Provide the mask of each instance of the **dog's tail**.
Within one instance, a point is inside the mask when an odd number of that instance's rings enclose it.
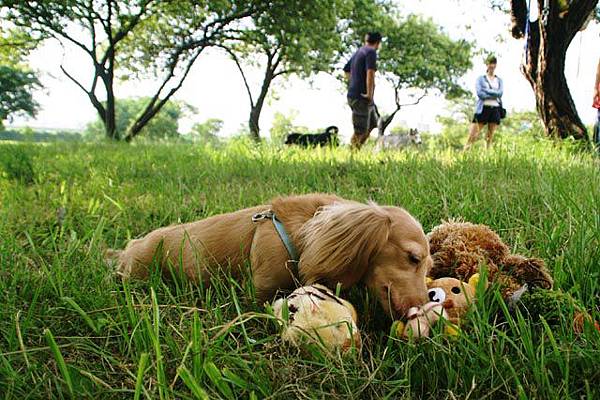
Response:
[[[325,133],[327,133],[331,135],[337,135],[339,132],[339,128],[336,126],[330,126],[326,128]]]

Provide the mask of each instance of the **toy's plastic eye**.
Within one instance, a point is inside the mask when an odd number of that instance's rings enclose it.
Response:
[[[429,289],[428,294],[429,300],[434,302],[441,303],[446,299],[446,294],[443,289],[439,288],[431,288],[433,289]]]
[[[455,286],[456,287],[452,287],[451,292],[452,290],[452,293],[456,294],[460,294],[460,288]]]

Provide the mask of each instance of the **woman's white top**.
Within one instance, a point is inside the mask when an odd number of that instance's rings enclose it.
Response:
[[[494,77],[490,79],[490,77],[486,75],[486,80],[493,90],[498,90],[500,85],[498,78],[495,75]],[[493,98],[495,99],[488,99],[484,100],[483,105],[486,106],[498,107],[500,104],[497,99]]]

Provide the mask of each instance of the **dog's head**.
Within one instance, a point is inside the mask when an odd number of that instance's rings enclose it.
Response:
[[[411,128],[409,131],[409,136],[411,140],[413,143],[418,145],[422,144],[422,138],[418,130],[419,129],[413,128],[415,129]]]
[[[297,140],[299,136],[299,134],[297,133],[291,133],[286,136],[284,144],[288,145],[290,144],[294,144]]]
[[[300,274],[307,283],[322,281],[334,287],[338,282],[344,287],[349,287],[361,281],[376,294],[385,311],[394,318],[404,317],[409,308],[427,303],[427,289],[425,283],[425,277],[432,263],[428,242],[420,224],[405,210],[395,207],[382,207],[375,204],[364,204],[349,202],[325,206],[301,228],[301,235],[303,239],[300,263]]]

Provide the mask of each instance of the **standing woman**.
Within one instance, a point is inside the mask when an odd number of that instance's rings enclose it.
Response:
[[[600,152],[600,60],[599,58],[596,74],[593,99],[593,107],[597,109],[597,120],[594,129],[593,141],[596,146],[598,151]]]
[[[502,107],[503,83],[501,78],[495,75],[495,71],[497,64],[497,58],[491,55],[486,61],[487,69],[486,74],[479,77],[476,82],[477,101],[475,113],[470,130],[468,140],[464,148],[468,150],[478,138],[482,129],[486,124],[488,129],[486,139],[486,144],[488,148],[491,146],[495,131],[503,117],[501,113]]]

